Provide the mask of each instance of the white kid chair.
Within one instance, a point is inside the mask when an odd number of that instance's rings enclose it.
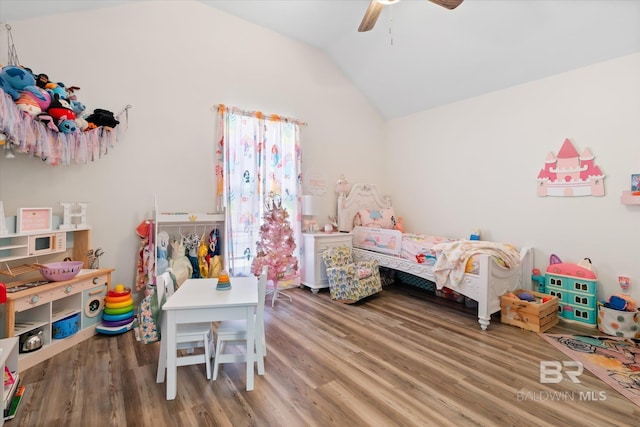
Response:
[[[258,280],[258,303],[255,315],[255,346],[247,341],[246,321],[221,321],[219,324],[215,334],[216,338],[216,351],[214,359],[213,380],[217,379],[219,365],[225,363],[235,363],[246,362],[246,353],[224,353],[227,344],[237,345],[246,344],[246,351],[257,351],[255,357],[258,367],[258,375],[264,375],[264,358],[266,355],[266,343],[264,327],[264,310],[267,284],[268,266],[264,266]]]
[[[208,322],[201,323],[183,324],[177,324],[176,340],[178,351],[183,350],[187,350],[187,355],[183,356],[177,356],[176,363],[177,366],[182,366],[205,363],[206,369],[206,375],[207,379],[211,379],[211,361],[213,345],[212,323]],[[161,341],[156,382],[160,383],[164,382],[167,362],[166,333],[166,322],[164,314],[162,317],[161,336]],[[175,289],[175,283],[172,277],[172,272],[170,268],[164,273],[156,278],[157,283],[158,301],[162,301],[162,294],[166,293],[167,300],[172,296]],[[194,354],[194,349],[204,347],[204,353]]]

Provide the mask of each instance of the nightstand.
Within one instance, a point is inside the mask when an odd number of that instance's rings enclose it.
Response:
[[[313,293],[317,293],[320,289],[329,287],[328,280],[326,275],[325,266],[321,256],[324,251],[329,248],[340,246],[352,247],[352,234],[336,232],[332,233],[319,233],[303,233],[303,246],[302,251],[303,263],[301,284],[311,289]]]

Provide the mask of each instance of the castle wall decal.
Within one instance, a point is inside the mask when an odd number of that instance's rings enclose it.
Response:
[[[594,155],[586,148],[581,155],[570,141],[567,137],[556,157],[553,153],[548,153],[544,167],[537,176],[537,195],[542,197],[549,196],[569,197],[578,196],[604,196],[604,175],[599,167],[594,162]]]

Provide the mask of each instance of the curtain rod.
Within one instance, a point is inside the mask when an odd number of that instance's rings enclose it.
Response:
[[[239,108],[235,107],[230,107],[223,104],[215,104],[214,109],[219,113],[223,113],[221,112],[228,111],[237,114],[250,117],[263,118],[273,121],[280,121],[297,124],[301,126],[307,126],[308,124],[299,120],[294,118],[290,118],[278,115],[273,114],[269,115],[259,111],[251,111],[243,110]]]

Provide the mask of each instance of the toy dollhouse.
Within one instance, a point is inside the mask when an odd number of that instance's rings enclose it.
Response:
[[[597,276],[591,269],[591,263],[587,257],[579,264],[561,262],[557,257],[552,256],[550,264],[547,268],[544,277],[534,277],[535,281],[540,278],[538,291],[557,297],[559,301],[558,313],[560,317],[570,320],[581,322],[595,327],[597,323],[597,299],[596,294]]]

